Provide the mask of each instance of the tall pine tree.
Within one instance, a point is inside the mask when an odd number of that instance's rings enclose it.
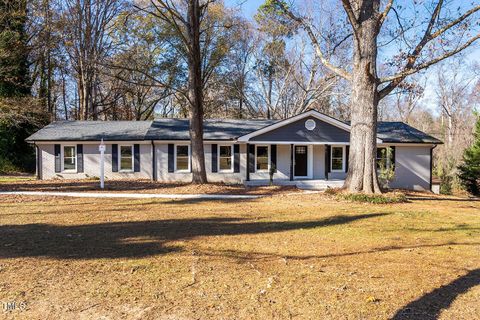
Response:
[[[35,160],[33,147],[23,141],[45,121],[42,116],[37,110],[36,101],[31,95],[31,82],[29,72],[29,63],[28,38],[26,30],[27,16],[27,0],[0,0],[0,172],[7,172],[15,170],[30,171],[34,169]]]
[[[10,98],[26,96],[30,95],[30,82],[28,66],[28,60],[27,37],[25,29],[27,17],[26,0],[1,0],[0,3],[0,98]]]
[[[463,158],[463,164],[459,166],[459,177],[462,183],[468,192],[474,195],[480,195],[480,114],[477,114],[477,119],[474,136],[474,141],[472,145],[465,150]]]

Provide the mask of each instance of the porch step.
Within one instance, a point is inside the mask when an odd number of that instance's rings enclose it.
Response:
[[[339,188],[343,186],[344,182],[344,180],[305,180],[301,181],[297,181],[297,185],[296,183],[297,188],[304,190],[325,190],[328,188]]]

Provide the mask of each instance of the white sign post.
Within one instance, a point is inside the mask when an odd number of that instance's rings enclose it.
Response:
[[[103,137],[99,146],[100,156],[101,156],[100,163],[100,188],[103,189],[104,189],[104,153],[106,149],[106,146],[103,141]]]

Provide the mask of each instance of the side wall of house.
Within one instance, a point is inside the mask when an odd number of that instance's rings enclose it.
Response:
[[[397,146],[395,151],[396,155],[395,166],[395,179],[390,183],[390,187],[395,188],[399,188],[415,190],[430,190],[430,177],[431,173],[430,168],[430,151],[431,147],[417,146]]]
[[[55,165],[54,144],[38,144],[40,155],[40,161],[41,175],[42,179],[83,179],[91,177],[100,177],[100,153],[98,149],[98,144],[89,144],[83,143],[83,161],[84,173],[79,173],[61,172],[55,173]],[[112,172],[112,144],[106,144],[104,171],[106,179],[125,179],[129,178],[144,179],[150,179],[152,171],[152,164],[151,145],[146,143],[140,144],[140,172]],[[66,143],[63,145],[75,145],[78,143]]]

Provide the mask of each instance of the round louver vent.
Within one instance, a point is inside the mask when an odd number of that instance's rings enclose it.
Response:
[[[308,119],[305,123],[305,127],[306,129],[311,131],[311,130],[315,129],[316,125],[316,122],[312,119]]]

